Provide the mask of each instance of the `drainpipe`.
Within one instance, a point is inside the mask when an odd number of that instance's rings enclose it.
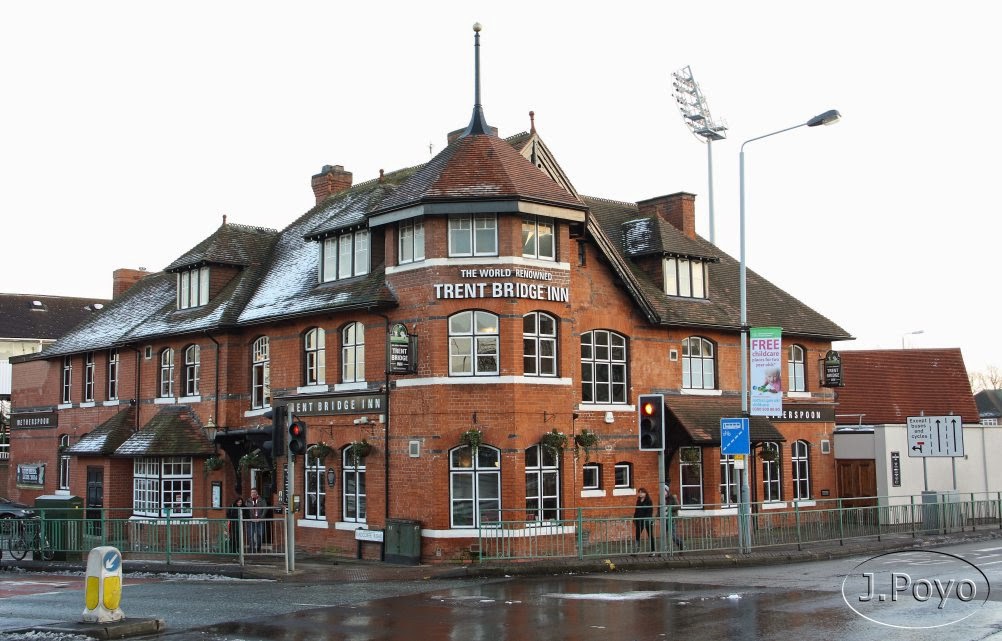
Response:
[[[389,444],[390,434],[389,430],[390,424],[390,377],[388,364],[389,354],[387,352],[384,356],[384,385],[386,400],[384,427],[384,459],[385,463],[384,494],[384,529],[390,517],[390,451]],[[384,314],[376,312],[385,322],[385,330],[384,349],[389,351],[390,318]]]
[[[134,398],[132,402],[136,409],[134,413],[134,431],[139,431],[140,427],[140,414],[139,409],[141,382],[141,364],[142,350],[131,345],[126,345],[125,347],[134,351],[136,355],[135,380],[135,385]]]
[[[215,353],[214,392],[215,396],[214,403],[214,416],[217,427],[220,425],[219,408],[219,378],[220,344],[210,333],[206,332],[205,336],[211,340],[216,346]],[[215,442],[212,443],[215,447]]]

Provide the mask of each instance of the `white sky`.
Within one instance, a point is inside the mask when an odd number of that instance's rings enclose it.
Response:
[[[697,193],[698,232],[708,237],[706,148],[685,127],[671,94],[671,72],[690,64],[716,118],[727,120],[729,135],[713,146],[717,245],[738,257],[738,153],[742,141],[800,123],[832,107],[844,116],[836,127],[801,128],[746,147],[747,253],[749,266],[844,327],[858,339],[840,348],[961,347],[969,370],[1002,365],[996,277],[1001,226],[994,188],[1002,137],[989,115],[999,107],[997,15],[987,2],[844,2],[836,6],[798,2],[623,2],[601,11],[579,2],[373,2],[0,2],[0,162],[0,292],[111,297],[112,270],[122,267],[160,269],[215,230],[225,213],[231,222],[282,228],[314,204],[308,181],[325,164],[343,164],[357,182],[425,161],[444,146],[447,132],[467,125],[473,103],[473,22],[481,21],[482,98],[487,119],[504,137],[529,128],[528,111],[535,110],[537,128],[580,193],[631,202],[677,191]]]

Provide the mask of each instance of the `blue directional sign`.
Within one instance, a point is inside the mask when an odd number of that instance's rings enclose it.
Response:
[[[721,430],[721,454],[726,455],[750,455],[750,427],[748,418],[720,418]]]

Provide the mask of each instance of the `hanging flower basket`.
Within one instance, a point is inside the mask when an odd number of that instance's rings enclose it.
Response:
[[[763,447],[759,453],[759,457],[762,461],[767,462],[775,462],[778,458],[778,450],[775,448]]]
[[[695,464],[701,462],[701,449],[697,447],[683,447],[680,451],[680,461],[684,463]]]
[[[254,450],[256,451],[244,455],[241,457],[238,464],[241,470],[247,470],[255,468],[260,469],[269,469],[269,464],[267,460],[260,450]]]
[[[460,440],[461,444],[470,447],[474,452],[481,445],[483,436],[481,430],[477,429],[472,429],[462,433]]]
[[[582,432],[574,436],[575,450],[579,448],[584,448],[586,455],[586,461],[590,461],[590,450],[598,444],[599,438],[596,433],[585,428]]]
[[[563,433],[557,431],[555,427],[551,432],[544,433],[539,444],[551,450],[556,454],[559,455],[567,445],[567,436]]]
[[[308,449],[307,453],[309,462],[318,461],[323,462],[329,455],[333,453],[333,448],[325,442],[321,441]]]
[[[204,465],[206,470],[210,472],[215,471],[220,469],[225,465],[225,461],[222,457],[218,456],[213,456],[205,460]]]
[[[359,441],[353,441],[348,448],[348,455],[354,466],[358,466],[359,462],[371,454],[373,450],[372,445],[364,438]]]

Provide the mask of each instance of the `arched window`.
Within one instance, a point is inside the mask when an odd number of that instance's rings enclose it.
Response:
[[[523,317],[523,352],[524,372],[525,376],[557,376],[557,323],[555,318],[543,312],[531,312]]]
[[[326,370],[325,329],[316,327],[310,329],[304,334],[305,376],[305,385],[311,385],[326,384]]]
[[[342,451],[342,512],[344,521],[365,523],[366,519],[366,475],[365,458],[359,458],[355,459],[351,456],[350,447],[345,447]]]
[[[703,498],[702,451],[702,447],[689,446],[680,448],[679,453],[680,497],[681,505],[695,507],[703,505]]]
[[[803,440],[798,440],[791,445],[791,473],[793,484],[795,500],[805,500],[810,498],[810,475],[809,444]]]
[[[606,330],[594,330],[581,334],[582,403],[627,403],[627,351],[626,338],[622,335]]]
[[[255,340],[252,347],[252,408],[257,409],[266,407],[271,404],[270,385],[270,350],[268,337],[262,336]]]
[[[559,518],[560,501],[559,458],[554,450],[537,444],[525,449],[526,516],[527,521],[551,521]]]
[[[200,395],[200,348],[196,343],[187,347],[184,352],[185,362],[184,376],[185,396],[191,397]]]
[[[118,348],[112,348],[108,350],[107,361],[107,379],[108,383],[107,396],[108,400],[118,400],[118,385],[120,356]]]
[[[94,352],[86,352],[84,360],[85,364],[84,373],[84,379],[83,402],[91,402],[95,400],[95,381],[96,365]]]
[[[66,404],[71,402],[72,376],[72,360],[70,356],[64,356],[62,370],[62,384],[61,403]]]
[[[159,396],[163,398],[174,397],[174,370],[175,364],[173,348],[166,348],[161,352],[160,363],[160,391]]]
[[[70,445],[69,440],[70,438],[68,434],[62,434],[59,438],[59,465],[58,470],[59,474],[58,483],[59,489],[67,491],[70,487],[70,456],[66,451]]]
[[[324,463],[321,459],[310,456],[305,456],[305,468],[304,491],[306,498],[304,518],[310,520],[325,520],[326,486]]]
[[[806,391],[805,362],[805,351],[803,347],[799,345],[794,344],[789,346],[788,353],[788,366],[787,391],[794,392],[799,392]]]
[[[464,311],[449,317],[449,376],[468,376],[497,375],[499,371],[499,317],[486,311]]]
[[[342,383],[348,383],[365,381],[365,346],[364,325],[359,322],[352,322],[343,328],[342,333]]]
[[[771,501],[780,501],[782,484],[781,477],[781,450],[777,442],[764,442],[760,456],[762,464],[762,479],[763,493],[762,500],[766,502]]]
[[[682,376],[683,375],[682,387],[686,389],[716,389],[715,382],[715,363],[713,343],[703,337],[694,336],[683,340]]]
[[[474,451],[468,446],[460,446],[450,451],[450,508],[451,528],[471,528],[498,524],[501,518],[501,482],[500,449],[481,444]]]

